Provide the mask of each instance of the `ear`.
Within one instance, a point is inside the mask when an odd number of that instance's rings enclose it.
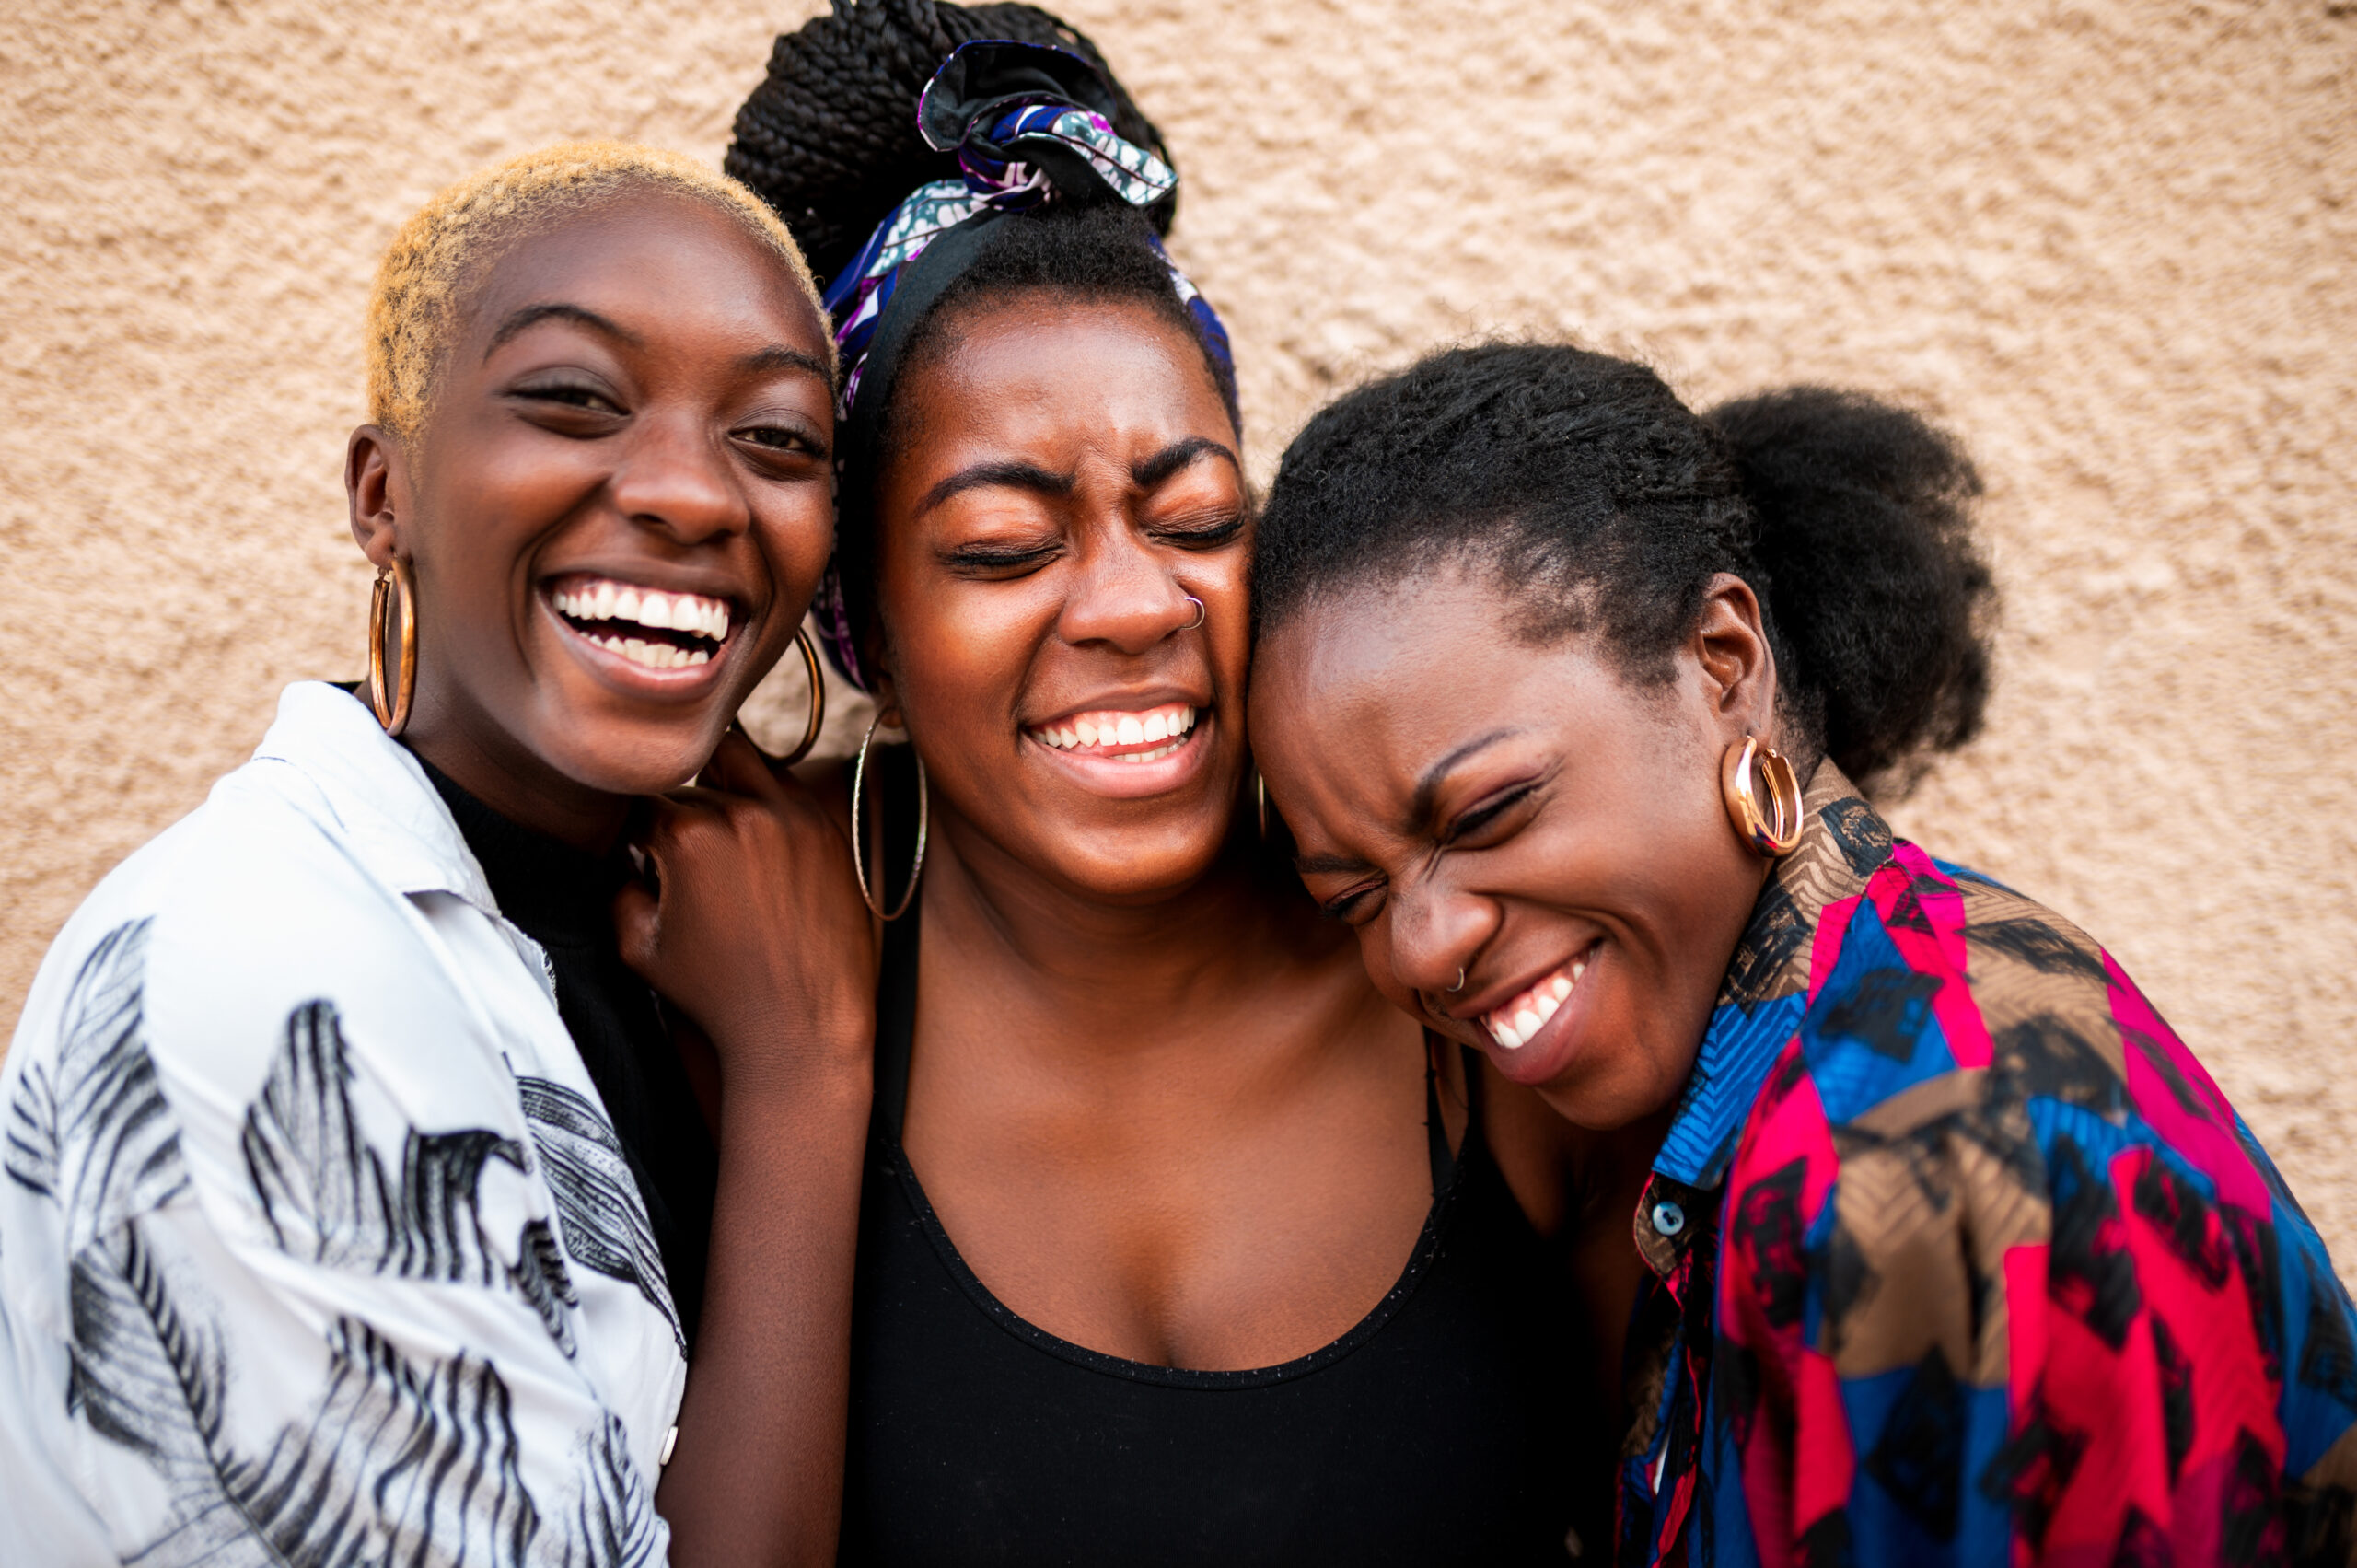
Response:
[[[406,453],[399,441],[381,427],[372,424],[357,427],[348,438],[345,477],[351,527],[354,537],[369,562],[380,567],[389,566],[400,551],[400,519],[409,514],[411,498]]]
[[[1750,586],[1733,574],[1716,574],[1707,585],[1702,612],[1689,646],[1709,687],[1711,699],[1731,740],[1745,733],[1770,735],[1776,711],[1777,674],[1762,621],[1760,606]]]
[[[905,730],[904,717],[899,708],[895,682],[885,639],[871,615],[859,639],[861,668],[870,673],[870,691],[878,718],[885,728]]]

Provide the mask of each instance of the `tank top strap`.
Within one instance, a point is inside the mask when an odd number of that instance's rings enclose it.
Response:
[[[1465,1079],[1469,1116],[1465,1137],[1459,1150],[1450,1149],[1438,1091],[1438,1063],[1450,1042],[1427,1029],[1425,1036],[1427,1063],[1425,1084],[1427,1142],[1434,1192],[1436,1200],[1454,1179],[1463,1155],[1474,1148],[1481,1133],[1482,1085],[1479,1071],[1479,1056],[1469,1047],[1458,1046]]]

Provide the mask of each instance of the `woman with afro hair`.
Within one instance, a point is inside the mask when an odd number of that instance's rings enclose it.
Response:
[[[1807,388],[1743,399],[1698,416],[1644,366],[1559,345],[1500,344],[1450,351],[1345,396],[1312,420],[1283,459],[1260,538],[1252,735],[1314,898],[1354,931],[1375,983],[1422,1027],[1474,1048],[1561,1113],[1560,1181],[1586,1195],[1570,1244],[1585,1260],[1597,1379],[1619,1389],[1616,1561],[1625,1564],[2349,1562],[2357,1480],[2357,1323],[2318,1237],[2246,1124],[2119,963],[2076,926],[2019,893],[1895,836],[1868,798],[1976,732],[1986,696],[1991,585],[1969,526],[1980,482],[1956,446],[1910,413],[1852,393]]]

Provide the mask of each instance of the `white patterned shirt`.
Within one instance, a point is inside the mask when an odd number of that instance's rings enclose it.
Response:
[[[122,863],[85,901],[45,957],[0,1075],[0,1563],[49,1565],[661,1563],[668,1541],[651,1495],[686,1375],[680,1334],[644,1206],[596,1089],[560,1017],[545,958],[499,911],[451,816],[416,761],[344,691],[308,682],[288,688],[262,746],[192,814]]]

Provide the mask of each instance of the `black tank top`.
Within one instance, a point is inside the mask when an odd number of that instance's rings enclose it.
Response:
[[[1468,1062],[1471,1112],[1460,1151],[1451,1156],[1428,1071],[1426,1093],[1435,1198],[1411,1258],[1391,1290],[1339,1341],[1283,1365],[1247,1371],[1184,1370],[1134,1362],[1081,1348],[1025,1321],[999,1302],[959,1257],[900,1145],[914,1018],[918,920],[915,910],[888,930],[879,997],[876,1095],[858,1249],[842,1562],[895,1568],[936,1564],[1562,1564],[1571,1511],[1577,1311],[1567,1284],[1486,1152],[1477,1075]]]

